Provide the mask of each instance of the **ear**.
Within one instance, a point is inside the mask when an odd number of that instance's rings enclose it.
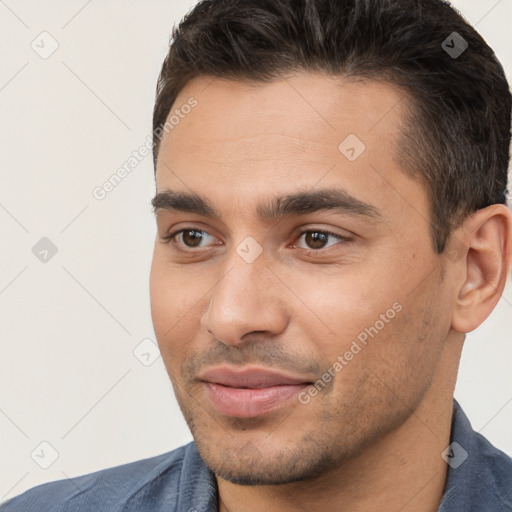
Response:
[[[459,332],[466,333],[476,329],[490,314],[501,297],[509,275],[512,258],[512,213],[505,205],[495,204],[479,210],[465,220],[461,226],[455,230],[451,236],[447,254],[454,264],[458,266],[457,279],[455,292],[457,293],[452,322],[452,328]]]

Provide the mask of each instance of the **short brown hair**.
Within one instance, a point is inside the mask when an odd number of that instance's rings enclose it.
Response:
[[[153,151],[155,171],[163,126],[178,94],[188,81],[197,76],[204,75],[251,82],[268,82],[297,71],[322,71],[330,75],[386,80],[405,89],[411,101],[410,115],[401,130],[398,159],[406,171],[423,179],[431,202],[430,220],[434,249],[442,253],[453,228],[472,212],[491,204],[506,203],[510,138],[511,96],[503,69],[492,50],[481,37],[448,2],[441,0],[203,0],[198,3],[173,30],[170,48],[159,77],[153,119]],[[457,56],[446,50],[456,46],[453,37],[467,49]]]

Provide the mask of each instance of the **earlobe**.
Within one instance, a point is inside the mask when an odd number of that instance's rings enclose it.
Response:
[[[512,258],[512,213],[505,205],[495,204],[479,210],[465,220],[462,226],[454,231],[449,244],[458,246],[457,253],[460,258],[452,263],[460,267],[460,278],[456,285],[456,296],[452,322],[452,329],[464,333],[470,332],[478,327],[490,314],[501,297],[508,276]],[[452,247],[451,254],[455,253]]]

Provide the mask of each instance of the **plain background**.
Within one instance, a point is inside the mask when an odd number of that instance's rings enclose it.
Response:
[[[106,181],[151,134],[151,119],[156,81],[172,27],[195,2],[191,0],[111,1],[90,0],[58,1],[0,0],[0,44],[3,52],[0,73],[1,143],[0,222],[2,240],[0,255],[0,501],[39,483],[73,476],[166,452],[192,439],[176,403],[161,357],[146,367],[133,353],[147,352],[148,344],[136,349],[144,339],[154,340],[149,303],[149,271],[156,228],[149,203],[155,191],[151,156],[146,157],[102,202],[93,197],[92,190]],[[505,452],[512,454],[512,384],[510,379],[512,306],[511,281],[492,316],[477,330],[468,336],[461,363],[456,395],[475,427]],[[510,35],[512,0],[461,0],[454,3],[495,49],[510,78],[512,67],[512,39]],[[42,237],[48,237],[59,251],[44,264],[32,253],[32,248]],[[42,58],[31,48],[32,40],[46,51],[52,47],[48,36],[38,36],[46,30],[60,46],[47,60]],[[58,457],[48,469],[40,468],[57,453]]]

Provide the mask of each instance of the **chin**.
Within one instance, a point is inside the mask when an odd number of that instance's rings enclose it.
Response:
[[[291,443],[281,445],[281,450],[275,450],[270,443],[265,444],[269,453],[265,453],[249,440],[241,446],[226,437],[226,443],[230,443],[231,447],[205,440],[196,439],[196,445],[201,456],[206,464],[217,477],[235,484],[248,486],[263,485],[279,485],[313,479],[342,464],[338,457],[334,458],[331,450],[323,450],[315,443],[301,442],[301,449]]]

